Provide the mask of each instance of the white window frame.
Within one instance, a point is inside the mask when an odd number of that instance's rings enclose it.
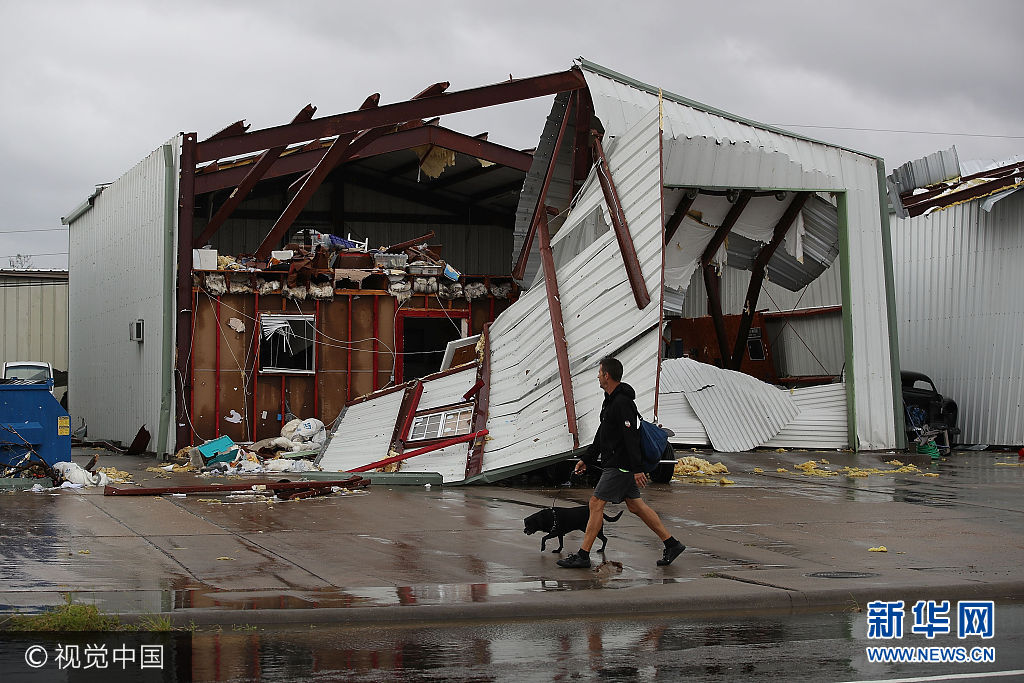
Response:
[[[474,408],[472,404],[423,413],[415,415],[407,441],[422,441],[453,438],[471,433]]]

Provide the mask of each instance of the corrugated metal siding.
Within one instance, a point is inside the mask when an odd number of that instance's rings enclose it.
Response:
[[[563,312],[581,446],[591,442],[596,432],[603,395],[595,377],[599,358],[614,352],[626,368],[624,380],[636,389],[638,410],[650,418],[654,408],[657,365],[659,307],[657,303],[661,282],[661,215],[658,111],[654,108],[640,123],[606,150],[652,303],[638,311],[613,231],[600,235],[596,241],[558,269],[557,277]],[[491,438],[486,444],[483,465],[486,471],[573,449],[567,428],[544,288],[539,282],[491,325],[491,387],[488,426]],[[558,234],[564,237],[604,199],[598,182],[590,182]]]
[[[464,394],[472,388],[476,381],[476,366],[472,365],[463,370],[440,378],[429,380],[423,382],[423,390],[417,406],[417,412],[464,402]]]
[[[774,438],[763,444],[766,448],[806,448],[810,449],[829,448],[844,449],[848,447],[847,409],[846,386],[842,383],[796,388],[789,392],[800,413],[782,429]]]
[[[902,368],[927,373],[942,393],[958,403],[962,442],[1010,445],[1024,444],[1024,306],[1021,302],[1024,281],[1024,193],[1019,192],[996,203],[990,213],[980,210],[981,201],[972,201],[915,218],[894,221],[893,242],[897,306],[900,323],[900,351]]]
[[[864,155],[759,127],[677,102],[665,97],[664,184],[670,186],[843,191],[847,196],[847,225],[852,300],[844,306],[852,321],[855,399],[859,447],[863,449],[887,449],[896,445],[884,264],[877,160]],[[657,94],[592,71],[584,64],[584,71],[598,115],[609,135],[619,135],[657,102]]]
[[[396,391],[375,399],[369,400],[350,406],[344,414],[318,464],[326,471],[346,471],[387,457],[405,392]]]
[[[720,368],[689,359],[673,359],[663,361],[661,383],[663,393],[683,393],[703,425],[714,448],[724,452],[735,452],[753,449],[772,438],[798,415],[798,407],[787,393],[746,374]]]
[[[74,424],[80,417],[87,421],[89,438],[109,439],[129,443],[144,424],[155,437],[159,428],[162,377],[161,358],[163,343],[174,344],[174,329],[163,329],[164,269],[175,269],[175,263],[164,263],[165,211],[172,206],[176,222],[177,195],[168,197],[165,187],[170,172],[176,189],[181,142],[177,136],[166,144],[172,146],[173,168],[166,168],[164,147],[160,147],[96,196],[94,206],[70,225],[69,274],[69,404]],[[129,322],[144,319],[145,342],[129,341]]]
[[[707,433],[700,419],[694,411],[684,393],[678,392],[665,392],[663,378],[662,383],[662,389],[659,393],[659,423],[673,432],[673,436],[669,439],[671,443],[682,445],[711,445]]]
[[[752,433],[747,435],[746,442],[750,447],[787,448],[848,448],[846,398],[845,384],[837,383],[783,391],[766,384],[762,385],[764,391],[778,392],[796,411],[771,439],[761,441]],[[686,386],[693,387],[694,381],[674,359],[663,362],[660,398],[660,422],[675,433],[670,439],[673,444],[702,445],[711,444],[705,424],[711,424],[713,429],[733,430],[747,422],[747,410],[761,411],[760,406],[752,409],[725,404],[715,411],[701,411],[702,419],[691,405],[692,393],[679,390]],[[738,450],[739,443],[715,445],[716,450]],[[729,420],[738,411],[740,416],[735,424]],[[790,408],[785,408],[787,415],[791,412]]]
[[[899,193],[903,193],[917,188],[921,188],[961,176],[961,171],[957,152],[955,146],[950,149],[936,152],[920,159],[908,162],[893,170],[889,177],[894,182]]]
[[[55,369],[66,370],[68,366],[68,281],[60,279],[34,279],[0,276],[0,362],[29,360],[49,362]]]

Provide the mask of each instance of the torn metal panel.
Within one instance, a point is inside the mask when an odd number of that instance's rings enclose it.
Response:
[[[788,393],[742,373],[723,369],[685,358],[663,361],[661,384],[663,393],[683,393],[693,410],[702,422],[715,449],[726,452],[746,451],[761,445],[775,436],[798,415],[799,409]]]
[[[905,163],[892,171],[889,177],[900,194],[933,185],[940,182],[957,178],[961,175],[960,165],[956,148],[953,146],[946,150],[939,151],[919,159]]]
[[[423,391],[417,407],[417,412],[464,402],[464,396],[476,381],[475,365],[466,365],[462,369],[435,379],[423,378]]]
[[[714,446],[715,450],[731,452],[746,444],[751,448],[848,448],[846,398],[846,388],[844,382],[786,390],[762,383],[757,387],[743,379],[730,388],[747,390],[747,384],[759,396],[763,391],[768,395],[770,405],[786,405],[781,412],[792,415],[771,438],[761,439],[748,427],[752,422],[748,407],[737,402],[734,394],[726,401],[727,391],[719,392],[719,405],[711,412],[705,409],[711,401],[703,395],[713,390],[693,392],[693,388],[702,382],[718,381],[720,386],[733,384],[736,374],[686,359],[663,361],[659,422],[675,433],[669,440],[674,444],[697,445],[713,445],[709,433],[724,431],[727,439],[718,439]],[[770,433],[774,428],[763,429],[761,424],[756,430],[758,434]],[[764,406],[760,398],[755,398],[758,413]]]
[[[404,396],[404,391],[395,391],[376,398],[351,405],[346,411],[318,463],[323,470],[336,471],[346,471],[387,456]]]
[[[796,256],[783,250],[777,250],[768,263],[766,270],[766,279],[792,291],[798,291],[816,279],[833,264],[839,253],[838,217],[835,206],[815,195],[807,204],[801,214],[802,230],[802,262]],[[728,266],[748,271],[761,248],[763,241],[750,239],[735,231],[727,243]]]

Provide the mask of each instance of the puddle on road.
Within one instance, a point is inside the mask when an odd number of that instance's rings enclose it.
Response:
[[[458,625],[446,624],[375,625],[360,627],[321,625],[271,629],[238,625],[214,633],[200,632],[193,638],[192,671],[195,680],[288,681],[305,679],[363,681],[504,681],[590,680],[594,681],[691,680],[721,682],[743,680],[819,681],[877,679],[955,671],[960,674],[993,670],[992,665],[956,664],[954,669],[933,663],[889,665],[869,663],[864,649],[879,642],[866,639],[867,623],[865,613],[838,613],[714,618],[683,616],[626,619],[578,618],[559,620],[519,620]],[[995,639],[984,641],[998,650],[999,669],[1017,669],[1024,666],[1019,640],[1024,621],[1024,606],[997,605],[996,621],[1000,626]],[[963,644],[953,636],[938,636],[932,641],[910,633],[896,644],[918,646]]]

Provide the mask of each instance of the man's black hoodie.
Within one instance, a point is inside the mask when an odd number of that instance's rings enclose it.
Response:
[[[634,401],[636,394],[632,387],[625,383],[620,383],[610,394],[606,394],[601,408],[599,428],[594,441],[581,458],[588,466],[596,464],[599,455],[603,468],[615,467],[633,473],[641,472],[641,446],[638,425],[638,412]]]

